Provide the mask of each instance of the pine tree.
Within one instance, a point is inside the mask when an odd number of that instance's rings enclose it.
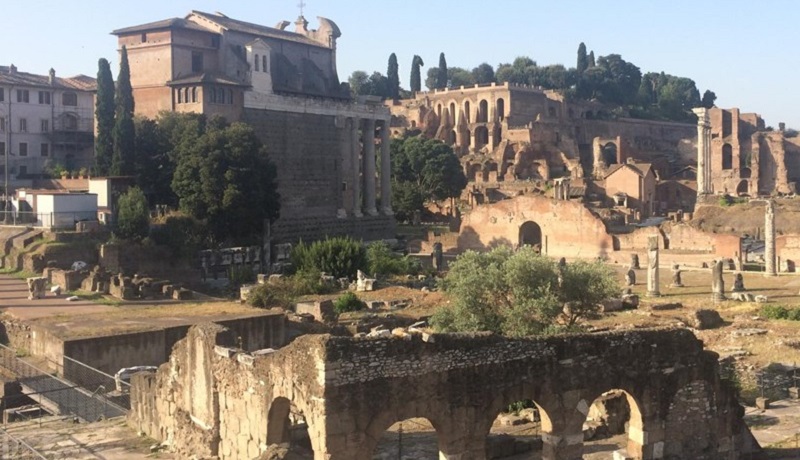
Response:
[[[579,45],[577,55],[577,63],[576,67],[578,75],[582,75],[584,71],[588,68],[589,64],[586,47],[582,41]]]
[[[415,55],[412,60],[410,82],[410,90],[413,92],[417,92],[421,91],[421,67],[425,65],[421,57],[417,55]]]
[[[94,174],[103,176],[109,173],[114,147],[113,133],[115,121],[114,86],[113,78],[109,62],[105,58],[101,58],[98,62],[97,87],[95,112],[97,127],[97,133],[95,139],[95,151]]]
[[[442,89],[447,87],[448,77],[448,72],[447,65],[444,53],[440,53],[438,71],[436,83],[436,89]]]
[[[120,69],[118,77],[115,98],[115,114],[116,118],[113,133],[114,147],[110,175],[132,175],[134,171],[135,131],[133,116],[134,112],[134,102],[130,78],[130,72],[126,47],[123,46],[121,52]]]
[[[388,95],[391,99],[396,100],[399,98],[399,85],[398,62],[395,53],[392,53],[389,58],[388,63],[387,75],[388,81]]]

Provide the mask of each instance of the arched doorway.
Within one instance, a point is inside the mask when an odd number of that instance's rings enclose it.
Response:
[[[481,123],[486,123],[488,120],[488,102],[485,100],[480,100],[479,107],[476,122]]]
[[[537,252],[541,252],[542,248],[542,232],[540,226],[536,223],[532,221],[528,221],[521,225],[519,231],[519,240],[518,247],[529,246],[537,250]]]
[[[609,142],[602,147],[602,155],[604,163],[608,166],[608,165],[617,164],[618,152],[617,146],[614,142]]]
[[[749,181],[743,180],[737,185],[736,192],[738,196],[745,196],[749,195],[749,186],[748,182]]]
[[[615,450],[626,450],[631,454],[642,451],[638,441],[632,441],[630,434],[632,427],[634,432],[641,431],[642,423],[642,418],[638,404],[631,395],[623,390],[615,389],[601,394],[591,403],[583,425],[584,441],[583,452],[584,456],[591,455],[591,458],[609,458]]]
[[[504,120],[505,116],[505,103],[504,99],[500,98],[497,101],[497,108],[498,120],[502,122]]]
[[[289,400],[282,397],[278,397],[271,403],[268,415],[267,432],[267,445],[278,444],[290,444],[290,450],[300,455],[309,455],[314,456],[308,431],[308,427],[304,414]]]
[[[488,130],[486,126],[480,126],[475,129],[474,139],[475,141],[475,148],[478,149],[488,144]]]
[[[437,432],[430,420],[420,417],[415,417],[396,422],[383,432],[372,454],[372,460],[418,459],[423,460],[438,460],[440,456]]]
[[[450,145],[454,145],[456,142],[456,132],[455,130],[451,130],[448,135],[448,144]]]
[[[549,429],[551,425],[548,415],[534,400],[526,399],[507,404],[496,416],[490,428],[485,442],[486,454],[485,459],[497,459],[508,458],[512,459],[529,458],[541,458],[541,438],[543,424]]]
[[[451,125],[455,125],[456,123],[457,118],[456,105],[454,102],[451,102],[449,106],[450,110],[450,115],[449,113],[450,118],[449,122]]]

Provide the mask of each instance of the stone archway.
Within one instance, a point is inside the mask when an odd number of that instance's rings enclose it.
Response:
[[[618,163],[618,148],[616,144],[612,142],[607,142],[602,148],[602,156],[604,163],[608,166]]]
[[[749,195],[749,185],[747,180],[741,180],[737,186],[736,190],[737,196],[744,196]]]
[[[477,113],[476,122],[479,123],[488,123],[488,101],[484,99],[479,102],[478,115]]]
[[[519,233],[518,247],[529,246],[534,247],[537,251],[541,252],[543,239],[541,227],[535,222],[531,221],[527,221],[520,226]]]
[[[642,449],[641,440],[641,434],[643,430],[643,421],[639,402],[627,391],[619,389],[614,389],[603,393],[590,403],[583,426],[584,440],[583,454],[597,454],[605,452],[610,456],[613,451],[624,449],[630,455],[636,456],[641,454]]]
[[[478,149],[488,144],[489,138],[488,128],[485,126],[478,126],[474,132],[474,140],[475,148]]]
[[[505,102],[503,98],[498,98],[496,104],[496,108],[497,116],[498,120],[502,122],[505,118]]]
[[[278,397],[273,400],[268,413],[266,445],[279,444],[288,444],[293,448],[314,452],[313,451],[307,423],[305,417],[301,411],[293,405],[291,401],[283,397]]]

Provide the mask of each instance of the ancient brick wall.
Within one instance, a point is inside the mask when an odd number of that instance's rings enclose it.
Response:
[[[485,459],[485,440],[494,419],[510,402],[532,398],[538,405],[542,419],[543,459],[581,458],[584,424],[592,402],[611,389],[625,392],[630,405],[628,454],[637,458],[664,458],[665,451],[683,458],[714,459],[743,458],[757,448],[741,418],[743,413],[730,386],[717,377],[717,355],[703,350],[702,343],[688,330],[644,330],[590,335],[510,340],[489,334],[416,335],[386,339],[358,339],[320,335],[303,336],[277,352],[256,357],[233,348],[233,336],[217,325],[195,326],[156,374],[140,374],[133,378],[131,425],[168,444],[179,454],[217,455],[221,460],[255,458],[270,444],[288,441],[288,416],[304,418],[316,459],[343,460],[370,458],[380,435],[395,422],[411,417],[427,417],[437,429],[441,458]],[[703,436],[692,440],[686,428]]]

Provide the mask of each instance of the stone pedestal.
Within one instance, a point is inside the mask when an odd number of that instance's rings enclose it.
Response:
[[[800,399],[800,387],[791,387],[788,389],[789,397],[792,399]]]
[[[769,409],[770,401],[770,399],[765,397],[758,397],[760,398],[756,398],[756,407],[760,410],[765,411],[763,410]]]

